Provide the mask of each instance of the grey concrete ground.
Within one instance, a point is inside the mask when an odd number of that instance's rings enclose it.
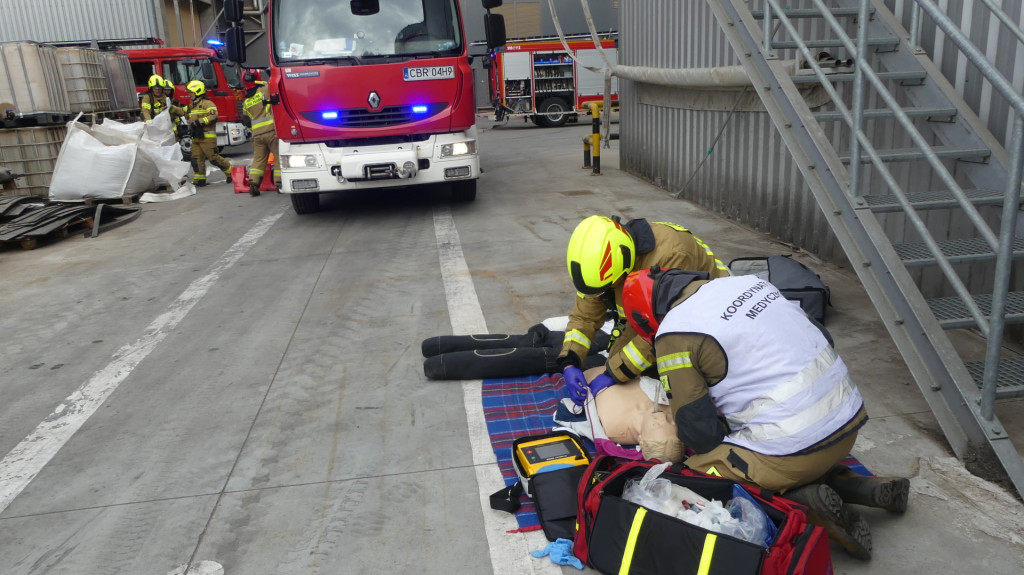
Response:
[[[615,149],[605,150],[600,178],[580,169],[584,125],[549,131],[518,123],[499,127],[481,118],[484,175],[475,203],[452,204],[445,189],[394,191],[325,198],[321,214],[296,216],[284,195],[237,196],[224,184],[207,187],[189,199],[145,206],[141,219],[93,239],[73,238],[32,251],[0,249],[0,398],[0,453],[23,453],[24,439],[47,446],[62,428],[32,435],[59,407],[87,400],[74,392],[90,382],[119,381],[95,411],[0,512],[0,572],[7,574],[166,574],[189,562],[216,561],[228,575],[550,572],[547,560],[524,557],[537,539],[492,530],[503,514],[481,507],[481,478],[497,467],[472,453],[481,431],[470,428],[480,404],[465,401],[474,384],[428,381],[423,377],[419,343],[426,337],[449,333],[477,312],[490,332],[521,332],[542,318],[567,314],[573,297],[564,262],[565,243],[577,221],[595,212],[664,219],[686,224],[725,260],[740,256],[791,253],[821,273],[834,292],[828,324],[865,397],[872,419],[860,435],[855,453],[873,472],[912,476],[911,509],[903,516],[865,510],[874,534],[875,558],[858,563],[833,547],[836,573],[1020,573],[1024,568],[1024,508],[1012,495],[966,473],[955,459],[855,276],[669,195],[618,170]],[[445,290],[443,264],[454,246],[437,240],[438,223],[450,217],[458,237],[472,292]],[[1000,417],[1019,430],[1023,403],[1000,405]],[[10,470],[26,464],[8,460],[0,465],[0,496],[13,488]],[[253,242],[245,239],[261,222],[273,224]],[[104,370],[114,363],[128,371]]]

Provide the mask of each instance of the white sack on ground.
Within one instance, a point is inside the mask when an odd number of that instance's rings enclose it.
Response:
[[[83,200],[88,198],[115,199],[131,194],[151,191],[164,182],[172,189],[177,189],[189,171],[191,165],[181,161],[181,153],[171,130],[169,114],[165,110],[149,124],[141,122],[122,124],[112,120],[93,126],[71,122],[55,166],[49,192],[49,199],[67,201]]]

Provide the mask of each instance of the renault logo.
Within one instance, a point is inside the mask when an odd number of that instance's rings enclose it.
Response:
[[[380,97],[376,91],[372,91],[369,95],[368,99],[368,103],[371,109],[376,109],[380,106],[381,102]]]

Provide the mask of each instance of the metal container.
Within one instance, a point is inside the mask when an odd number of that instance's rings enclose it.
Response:
[[[104,65],[112,109],[117,110],[135,109],[139,107],[138,95],[135,87],[128,55],[120,52],[103,51],[101,55]]]
[[[13,194],[22,195],[26,194],[39,197],[47,197],[54,167],[67,131],[65,126],[24,128],[0,130],[0,164],[10,168],[14,173],[25,175],[15,181],[16,188]]]
[[[57,52],[67,92],[71,113],[80,113],[105,112],[112,109],[104,58],[98,50],[79,47],[59,47]]]
[[[56,48],[31,42],[0,43],[0,104],[12,104],[16,116],[63,115],[70,114],[70,108]],[[63,118],[53,119],[44,119],[42,123],[63,122]]]

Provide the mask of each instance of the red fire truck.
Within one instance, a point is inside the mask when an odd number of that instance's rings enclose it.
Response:
[[[318,211],[320,193],[372,188],[379,189],[448,182],[457,201],[474,200],[479,170],[473,78],[458,0],[270,0],[268,29],[271,69],[269,86],[280,149],[283,193],[290,194],[294,209],[299,214]],[[240,59],[238,38],[227,35],[228,53]],[[225,5],[225,15],[241,14],[239,0],[230,0]]]
[[[148,89],[147,82],[151,75],[158,74],[175,83],[175,99],[186,103],[192,95],[185,88],[190,80],[202,80],[206,86],[208,96],[217,106],[218,112],[217,135],[217,145],[221,147],[243,145],[251,139],[251,132],[241,122],[241,110],[245,95],[245,90],[237,64],[221,59],[213,49],[190,47],[170,47],[166,48],[130,49],[121,51],[128,54],[137,91],[141,94]]]
[[[503,50],[492,51],[486,64],[489,69],[491,100],[498,121],[508,118],[520,118],[529,119],[538,125],[551,127],[561,126],[576,117],[576,111],[585,109],[587,102],[604,100],[604,75],[586,68],[604,68],[604,63],[590,35],[566,36],[570,52],[566,52],[558,37],[542,37],[509,39]],[[612,63],[616,63],[616,34],[600,35],[601,46]],[[617,79],[612,77],[612,101],[617,104]]]

